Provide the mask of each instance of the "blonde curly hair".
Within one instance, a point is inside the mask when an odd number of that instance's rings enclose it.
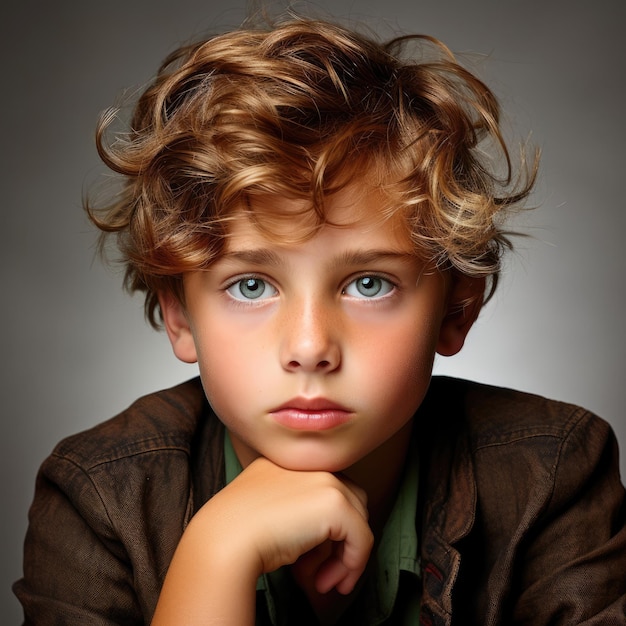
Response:
[[[443,43],[426,36],[404,36],[384,43],[327,21],[292,18],[268,27],[244,27],[178,49],[164,61],[153,83],[143,92],[136,105],[129,132],[112,134],[108,131],[118,112],[114,108],[104,113],[97,128],[97,148],[105,164],[123,177],[123,190],[101,208],[85,203],[90,217],[105,235],[114,233],[126,267],[125,287],[145,292],[145,312],[154,327],[161,325],[157,293],[170,291],[182,299],[182,274],[209,266],[221,253],[235,209],[244,207],[259,226],[271,232],[271,220],[254,209],[254,196],[271,194],[305,200],[315,226],[307,232],[294,232],[294,240],[310,237],[316,228],[328,222],[324,200],[358,178],[384,192],[381,219],[401,211],[418,254],[438,265],[470,276],[491,277],[491,293],[496,285],[503,250],[511,245],[502,227],[503,212],[527,198],[535,178],[536,164],[516,177],[499,125],[499,104],[485,84],[459,64]],[[496,156],[496,167],[489,166],[488,149]]]

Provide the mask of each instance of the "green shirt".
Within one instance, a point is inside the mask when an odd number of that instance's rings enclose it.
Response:
[[[384,527],[382,537],[377,548],[371,572],[354,603],[344,615],[346,625],[357,623],[363,626],[382,626],[388,624],[400,626],[418,623],[420,601],[419,584],[420,570],[417,533],[415,523],[416,517],[418,482],[418,463],[416,454],[409,454],[405,470],[395,503]],[[268,618],[273,626],[286,626],[297,622],[289,619],[289,613],[298,605],[298,624],[316,623],[311,614],[309,622],[301,614],[303,596],[291,577],[287,568],[281,568],[275,572],[262,575],[257,582],[257,589],[265,598]],[[230,482],[243,470],[237,458],[227,431],[225,431],[224,449],[226,484]]]

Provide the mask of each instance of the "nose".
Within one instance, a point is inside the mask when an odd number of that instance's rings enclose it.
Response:
[[[285,370],[294,372],[325,373],[332,372],[340,366],[341,358],[341,351],[339,341],[339,324],[335,316],[323,306],[304,302],[290,309],[281,321],[282,329],[281,353],[280,357],[282,366]]]

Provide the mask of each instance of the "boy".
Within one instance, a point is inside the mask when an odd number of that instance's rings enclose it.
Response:
[[[534,175],[516,180],[498,125],[498,105],[487,87],[457,64],[442,44],[427,38],[406,38],[382,45],[330,23],[295,19],[267,29],[242,29],[184,48],[170,57],[137,104],[130,133],[107,145],[105,131],[113,116],[105,116],[97,134],[103,160],[126,179],[124,190],[104,214],[89,210],[102,231],[116,233],[127,266],[126,286],[146,293],[146,313],[156,327],[162,321],[178,359],[199,364],[201,378],[143,399],[114,419],[61,443],[40,471],[26,544],[25,575],[15,586],[28,623],[107,624],[626,624],[626,509],[614,438],[606,424],[582,409],[511,391],[450,379],[430,380],[434,354],[456,354],[496,283],[501,253],[508,244],[500,225],[505,212],[528,196]],[[487,163],[485,147],[498,148],[505,175]],[[406,44],[420,45],[421,60],[406,59]]]

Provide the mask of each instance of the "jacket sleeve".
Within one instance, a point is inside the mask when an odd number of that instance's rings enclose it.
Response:
[[[521,593],[514,610],[514,622],[533,625],[547,624],[626,625],[626,504],[624,490],[620,480],[617,442],[608,424],[586,412],[562,441],[550,472],[552,486],[544,508],[520,547],[523,561]]]
[[[24,609],[24,624],[42,626],[53,625],[109,626],[123,624],[132,625],[145,623],[134,591],[133,570],[123,547],[116,537],[103,502],[88,474],[70,460],[54,454],[44,462],[37,477],[35,497],[29,513],[29,528],[26,536],[24,554],[24,577],[14,585],[14,590]]]

